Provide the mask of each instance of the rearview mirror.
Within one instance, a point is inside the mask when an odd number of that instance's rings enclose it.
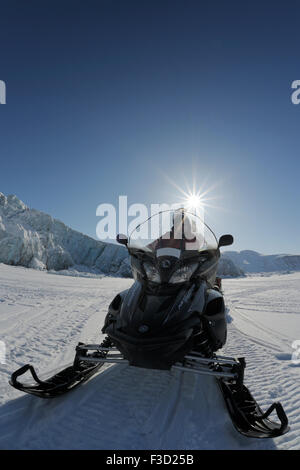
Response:
[[[228,234],[224,235],[223,235],[220,237],[218,246],[219,248],[223,246],[228,246],[233,244],[234,240],[232,235]]]
[[[122,234],[118,234],[116,238],[116,241],[121,244],[127,246],[128,242],[128,239],[126,235]]]

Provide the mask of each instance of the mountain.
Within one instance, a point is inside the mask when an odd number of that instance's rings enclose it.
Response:
[[[258,273],[277,272],[296,271],[300,271],[300,255],[289,255],[285,254],[273,255],[263,255],[257,252],[249,250],[244,250],[240,252],[228,251],[223,253],[223,258],[232,261],[234,265],[241,269],[246,273]]]
[[[229,258],[225,258],[222,253],[219,262],[217,275],[223,277],[241,277],[245,275],[244,270],[240,268]]]
[[[83,234],[68,227],[63,223],[42,212],[29,208],[19,199],[14,195],[5,196],[0,192],[0,262],[13,265],[19,265],[36,269],[57,270],[63,270],[75,265],[81,265],[92,267],[102,273],[125,277],[131,277],[131,271],[127,251],[124,247],[95,240]]]
[[[0,193],[0,262],[13,265],[19,265],[36,269],[53,270],[57,271],[66,270],[71,267],[76,267],[81,271],[88,271],[93,270],[98,273],[124,277],[131,277],[130,263],[127,251],[124,247],[109,243],[98,241],[70,228],[60,221],[42,212],[28,207],[15,195],[6,196]],[[263,256],[253,251],[244,251],[240,252],[228,251],[223,254],[220,260],[218,274],[222,276],[231,277],[243,276],[245,272],[265,272],[295,270],[300,270],[300,256],[284,255]]]

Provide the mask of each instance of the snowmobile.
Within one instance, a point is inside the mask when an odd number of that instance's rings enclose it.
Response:
[[[78,343],[74,363],[46,380],[41,380],[32,365],[27,364],[12,374],[10,384],[17,389],[44,398],[57,397],[85,382],[98,372],[105,363],[124,364],[142,368],[176,370],[188,373],[210,375],[216,378],[234,426],[243,435],[256,438],[271,438],[282,435],[289,430],[287,417],[280,402],[272,404],[264,413],[244,383],[245,359],[216,355],[217,351],[225,345],[227,334],[226,312],[220,281],[216,276],[221,247],[230,245],[234,242],[232,235],[224,235],[218,240],[210,228],[194,213],[184,208],[171,211],[163,211],[151,217],[137,227],[129,236],[117,235],[117,241],[128,248],[134,282],[130,288],[118,294],[110,304],[102,330],[106,336],[102,344],[90,344]],[[18,378],[29,371],[35,383],[21,383]],[[274,410],[278,416],[276,421],[271,420],[270,416]]]

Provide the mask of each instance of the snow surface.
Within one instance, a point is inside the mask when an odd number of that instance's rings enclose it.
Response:
[[[247,357],[246,383],[264,409],[276,400],[282,401],[290,420],[291,432],[274,440],[247,439],[239,435],[232,426],[219,391],[213,378],[178,372],[156,371],[117,365],[109,366],[81,387],[62,397],[52,400],[45,400],[23,394],[9,386],[7,382],[12,371],[28,362],[34,364],[39,372],[48,373],[71,362],[74,356],[74,348],[78,341],[99,342],[103,336],[100,331],[107,308],[114,295],[132,284],[129,279],[58,276],[50,273],[0,264],[0,340],[5,341],[7,349],[6,364],[0,364],[0,449],[277,449],[300,449],[300,368],[290,362],[293,341],[300,338],[300,274],[282,275],[223,280],[228,310],[229,339],[223,353]]]

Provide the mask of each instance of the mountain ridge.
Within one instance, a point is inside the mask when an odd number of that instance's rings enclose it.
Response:
[[[29,208],[15,195],[5,196],[0,192],[0,262],[6,264],[19,265],[36,269],[54,270],[59,271],[75,265],[83,265],[93,267],[105,274],[113,274],[129,278],[131,274],[127,251],[124,247],[96,240],[69,227],[59,220],[38,210]]]
[[[235,251],[227,251],[223,253],[223,257],[231,260],[239,268],[248,273],[264,273],[288,271],[300,271],[300,255],[280,254],[268,255],[264,255],[258,252],[251,250],[243,250],[239,252]]]
[[[59,220],[41,211],[29,207],[15,195],[5,195],[0,192],[0,262],[12,265],[19,265],[36,269],[52,271],[61,271],[78,266],[80,271],[84,271],[85,267],[101,274],[125,277],[132,277],[129,258],[127,250],[122,246],[97,240],[69,227]],[[300,255],[264,255],[251,250],[242,250],[241,252],[229,251],[222,253],[219,263],[218,275],[225,277],[235,277],[244,276],[245,273],[300,270]]]

